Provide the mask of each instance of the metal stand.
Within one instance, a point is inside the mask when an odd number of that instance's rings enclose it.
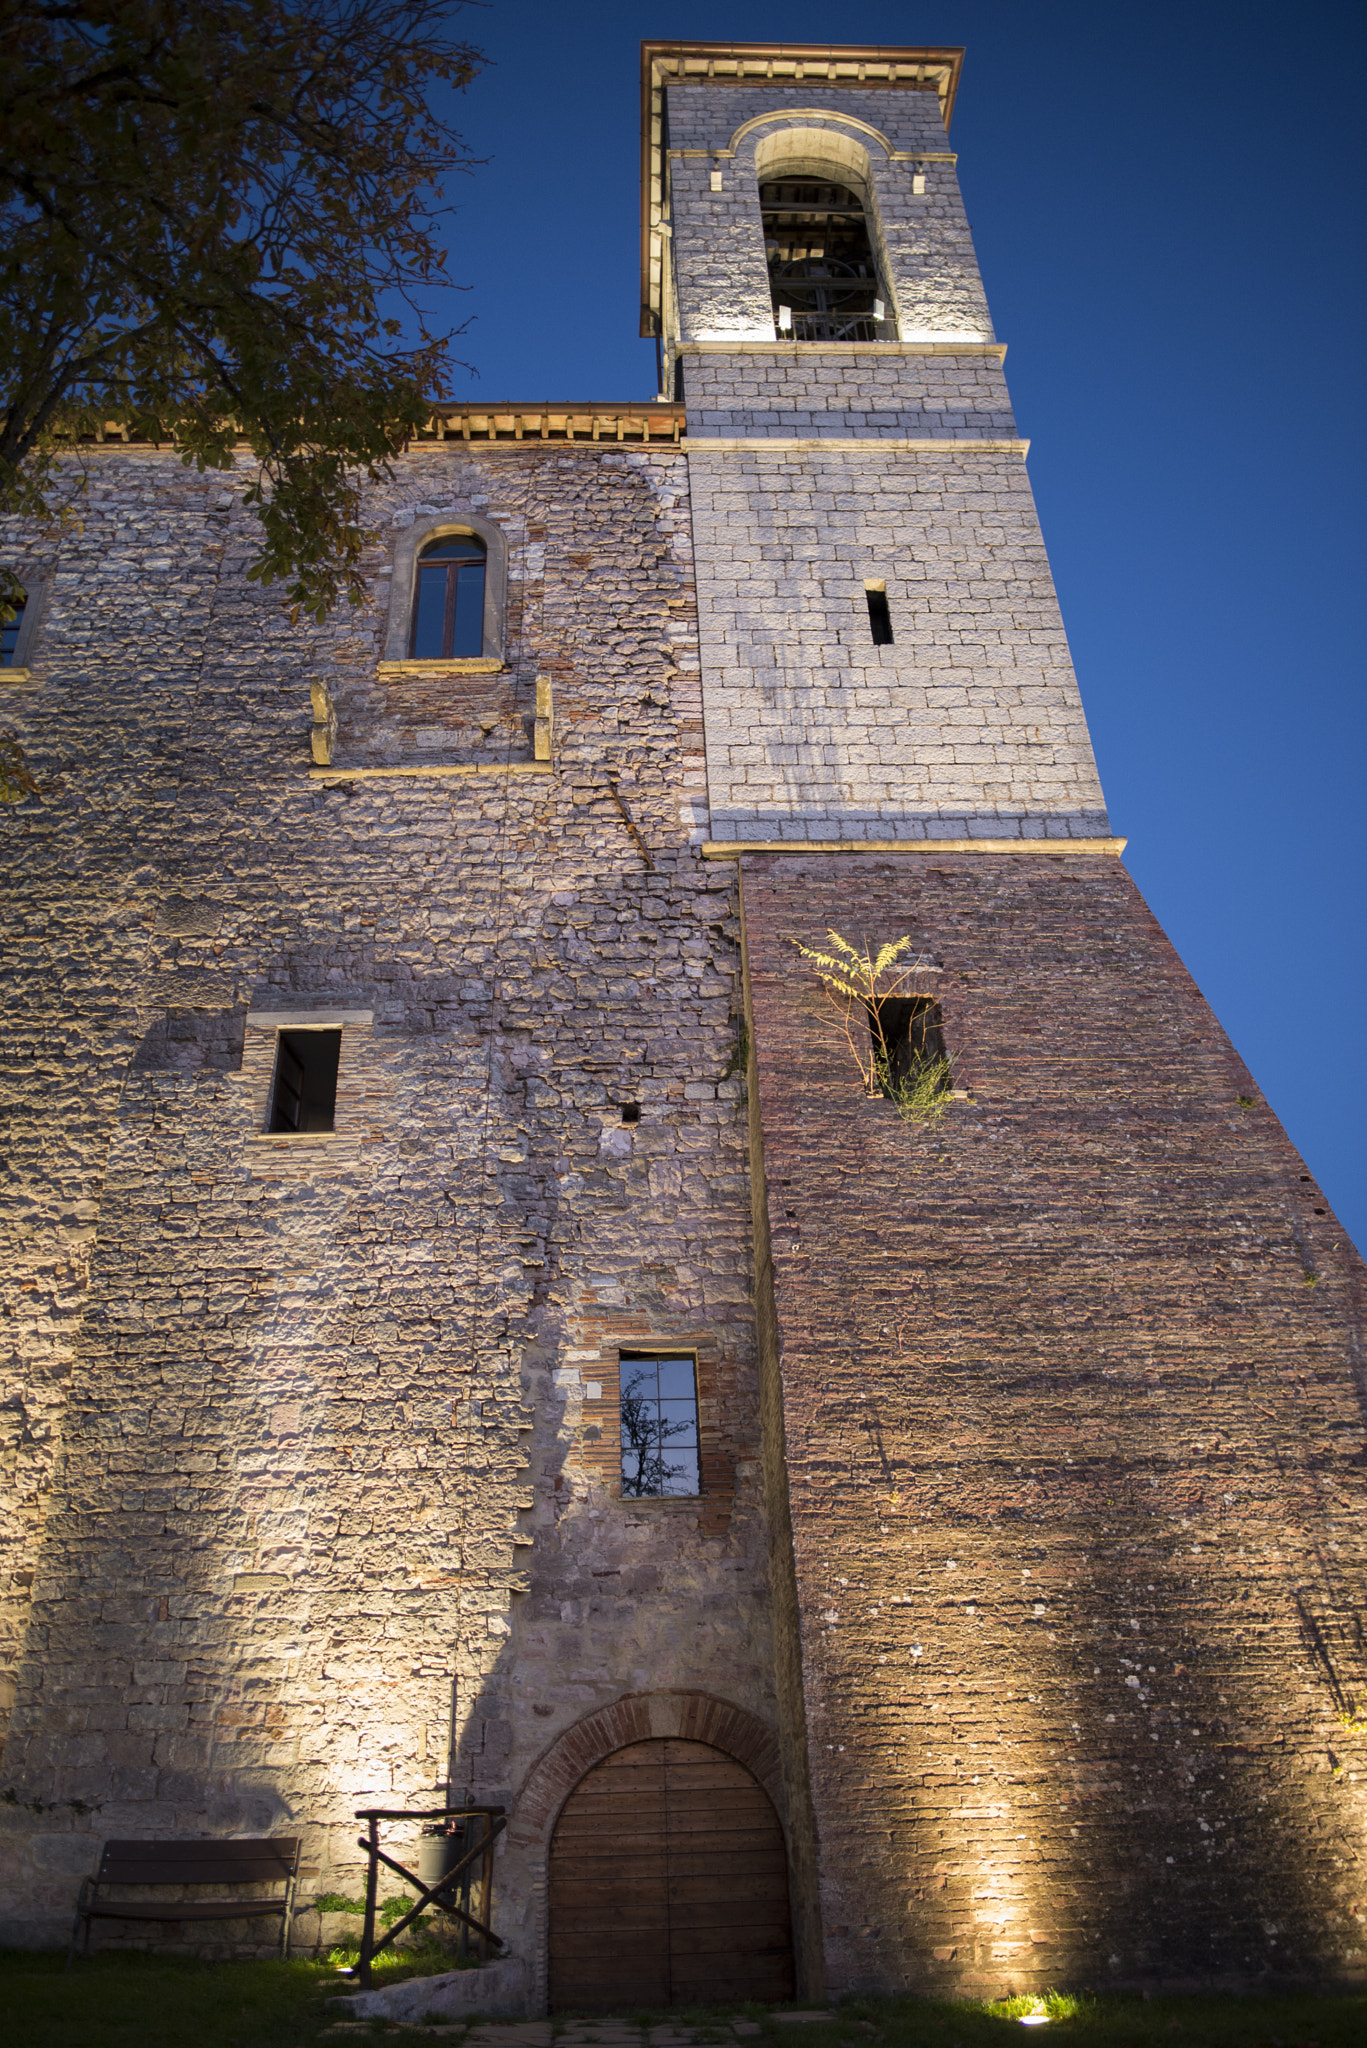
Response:
[[[492,1931],[493,1841],[507,1824],[503,1806],[462,1806],[422,1811],[379,1809],[359,1809],[355,1816],[367,1824],[367,1835],[357,1839],[368,1859],[364,1917],[356,1979],[362,1987],[370,1986],[373,1957],[393,1942],[431,1902],[462,1922],[462,1950],[464,1954],[470,1931],[477,1936],[479,1961],[487,1961],[491,1948],[501,1950],[505,1943]],[[482,1818],[484,1828],[463,1856],[434,1884],[427,1885],[379,1846],[379,1824],[388,1821],[429,1821]],[[418,1901],[378,1939],[374,1938],[379,1868],[381,1864],[419,1892]],[[479,1859],[480,1865],[480,1919],[454,1902]]]

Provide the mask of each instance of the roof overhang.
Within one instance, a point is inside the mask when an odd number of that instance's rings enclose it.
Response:
[[[789,85],[892,88],[937,92],[946,129],[950,121],[964,53],[961,48],[646,41],[641,45],[641,256],[642,260],[641,333],[648,336],[659,332],[663,238],[660,231],[665,187],[663,155],[664,88],[669,82],[719,80],[747,85],[777,82]]]

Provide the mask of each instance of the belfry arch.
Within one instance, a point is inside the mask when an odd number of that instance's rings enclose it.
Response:
[[[896,326],[881,239],[869,153],[861,140],[830,126],[779,126],[759,136],[752,151],[777,340],[850,342],[896,339]]]

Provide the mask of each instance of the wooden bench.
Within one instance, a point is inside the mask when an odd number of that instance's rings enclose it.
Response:
[[[96,1919],[165,1922],[218,1921],[275,1915],[282,1919],[280,1957],[288,1954],[292,1910],[302,1838],[279,1837],[250,1839],[110,1840],[104,1844],[97,1874],[82,1881],[66,1966],[70,1966],[84,1922],[84,1954],[89,1955],[91,1922]],[[218,1888],[267,1884],[285,1888],[273,1896],[225,1897],[130,1898],[109,1896],[111,1888],[212,1886]]]

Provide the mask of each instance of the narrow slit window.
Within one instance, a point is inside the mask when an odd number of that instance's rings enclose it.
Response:
[[[0,621],[0,666],[14,666],[27,601],[26,594],[16,594],[14,617]]]
[[[701,1493],[695,1360],[685,1355],[630,1354],[621,1357],[621,1489],[624,1497],[697,1496]]]
[[[483,624],[487,558],[484,543],[471,534],[444,535],[425,546],[418,559],[409,652],[411,660],[478,658],[483,653]]]
[[[891,645],[894,639],[889,606],[885,590],[866,586],[866,595],[872,639],[875,645]]]
[[[869,1007],[869,1022],[876,1069],[883,1094],[894,1098],[907,1089],[921,1087],[931,1096],[944,1096],[952,1087],[951,1063],[948,1058],[939,1006],[932,996],[888,997]]]
[[[268,1130],[272,1132],[329,1132],[335,1129],[336,1094],[341,1042],[341,1030],[288,1030],[279,1033]]]

